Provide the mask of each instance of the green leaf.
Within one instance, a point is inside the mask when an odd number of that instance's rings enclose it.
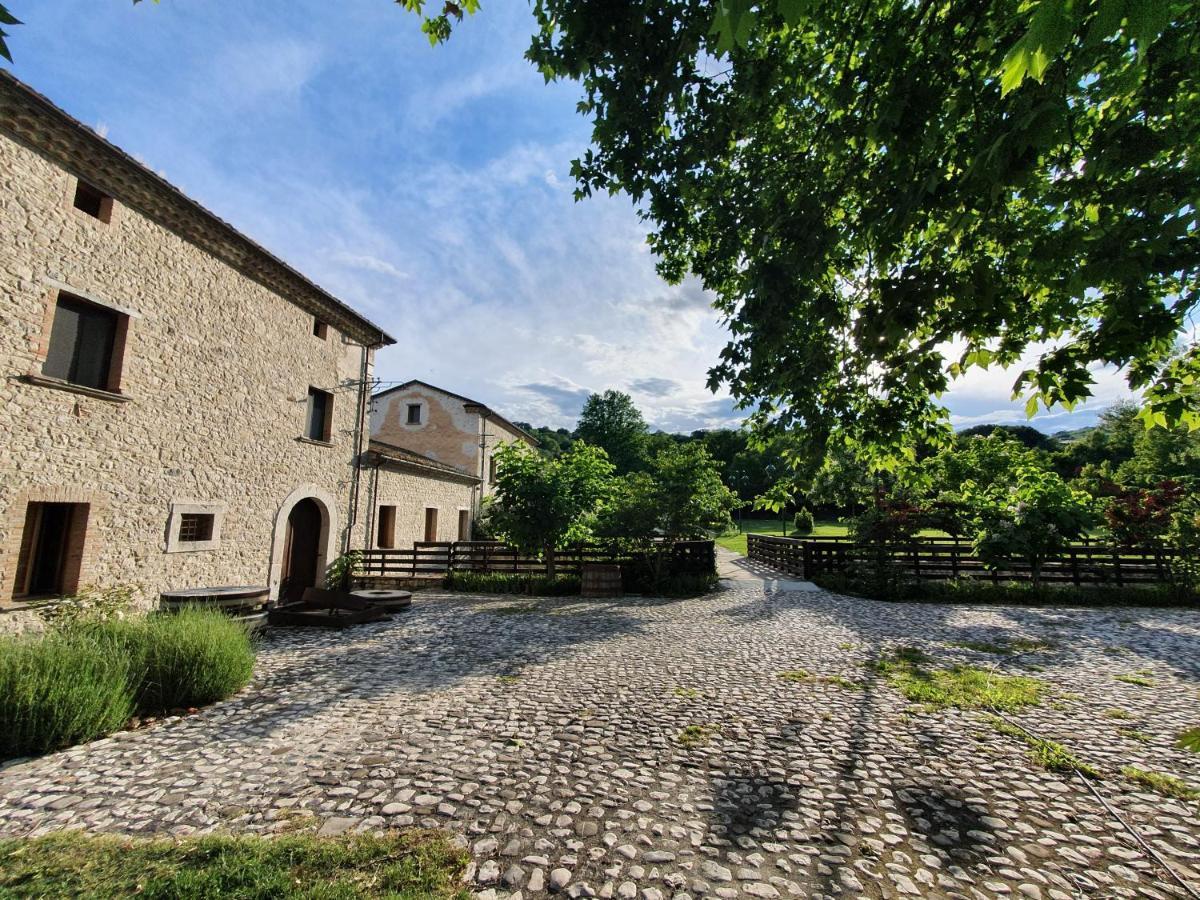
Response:
[[[1200,753],[1200,727],[1196,727],[1185,732],[1179,735],[1175,745],[1181,749],[1196,753]]]
[[[1025,77],[1030,77],[1037,81],[1042,81],[1046,68],[1065,47],[1071,37],[1077,14],[1069,0],[1040,0],[1031,19],[1028,30],[1010,50],[1001,66],[1001,80],[1002,94],[1007,94],[1021,84]]]

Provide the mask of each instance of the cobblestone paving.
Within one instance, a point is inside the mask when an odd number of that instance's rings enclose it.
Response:
[[[1184,896],[1076,779],[1039,769],[1019,740],[998,733],[976,712],[919,712],[864,666],[891,645],[919,646],[943,663],[967,662],[1034,674],[1052,686],[1050,700],[1013,718],[1066,745],[1104,774],[1100,789],[1182,875],[1200,884],[1200,804],[1147,793],[1120,776],[1123,764],[1171,773],[1200,788],[1200,756],[1172,748],[1177,733],[1200,724],[1200,621],[1193,612],[1152,610],[1030,610],[871,603],[823,593],[772,593],[741,586],[693,601],[541,601],[424,597],[397,619],[336,634],[292,629],[267,638],[253,685],[235,699],[191,716],[0,770],[0,833],[29,835],[66,827],[144,834],[234,830],[271,832],[308,816],[323,833],[420,825],[449,828],[472,850],[472,888],[488,896],[562,894],[626,898],[902,896],[1153,897]],[[1017,637],[1046,641],[1053,651],[998,655],[950,645]],[[860,687],[778,677],[796,668],[861,682]],[[1149,686],[1116,680],[1141,671]]]

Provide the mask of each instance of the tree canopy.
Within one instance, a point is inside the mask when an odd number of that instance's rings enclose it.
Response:
[[[579,419],[575,434],[576,438],[603,449],[619,474],[624,474],[639,468],[644,461],[647,432],[647,427],[640,411],[628,394],[611,389],[599,394],[594,392],[587,398]]]
[[[609,491],[613,468],[602,450],[580,442],[554,460],[538,453],[523,442],[501,444],[496,450],[497,470],[494,492],[487,507],[487,529],[500,539],[523,551],[544,555],[549,575],[554,575],[553,555],[555,550],[590,536],[592,519],[599,503]]]
[[[945,442],[949,430],[937,398],[965,369],[1037,359],[1013,383],[1031,413],[1041,404],[1071,405],[1089,395],[1096,363],[1122,366],[1131,387],[1145,390],[1147,424],[1200,426],[1200,348],[1183,342],[1184,324],[1197,301],[1200,102],[1195,61],[1200,4],[1184,0],[948,0],[944,2],[789,0],[534,0],[537,30],[527,55],[548,79],[572,78],[582,83],[581,112],[593,120],[592,147],[574,164],[578,195],[625,191],[648,222],[661,273],[672,282],[693,274],[711,291],[733,334],[710,378],[750,407],[760,429],[805,428],[795,458],[817,460],[832,438],[859,446],[870,464],[888,466],[912,457],[921,441]],[[429,34],[443,40],[451,23],[444,11]]]

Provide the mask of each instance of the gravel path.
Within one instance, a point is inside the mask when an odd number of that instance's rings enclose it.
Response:
[[[1173,748],[1177,733],[1200,724],[1200,621],[1194,612],[1155,610],[1030,610],[874,603],[818,592],[768,592],[746,581],[704,598],[669,602],[632,598],[611,602],[422,596],[395,620],[336,633],[277,629],[262,648],[254,684],[236,698],[191,716],[0,769],[0,833],[25,835],[69,827],[142,834],[187,834],[218,829],[271,832],[308,817],[322,832],[420,825],[449,828],[471,848],[474,889],[488,896],[563,894],[627,898],[888,896],[1183,897],[1076,780],[1040,769],[1019,740],[998,733],[976,712],[917,710],[865,666],[890,646],[920,646],[941,664],[961,662],[1035,675],[1051,686],[1050,700],[1013,718],[1064,744],[1104,774],[1100,789],[1184,877],[1200,883],[1200,803],[1149,794],[1120,775],[1124,764],[1176,775],[1200,789],[1200,756]],[[1019,637],[1048,642],[1051,651],[1001,655],[950,645]],[[853,682],[782,679],[778,673],[800,669]],[[1116,680],[1137,672],[1150,686]]]

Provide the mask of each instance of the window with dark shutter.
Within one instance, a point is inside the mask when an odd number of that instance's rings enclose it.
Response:
[[[119,313],[66,294],[60,294],[57,302],[48,350],[43,369],[45,375],[83,386],[104,390],[115,390],[111,381],[114,347],[122,317]]]
[[[420,424],[421,420],[421,404],[409,404],[407,407],[407,424]]]
[[[330,440],[332,406],[333,398],[331,394],[316,388],[310,387],[309,392],[306,429],[305,436],[311,440],[327,442]]]

